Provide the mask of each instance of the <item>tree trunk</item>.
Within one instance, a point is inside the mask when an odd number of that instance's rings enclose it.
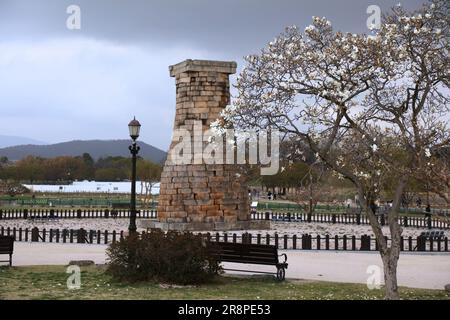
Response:
[[[385,300],[400,300],[397,282],[397,268],[399,256],[399,251],[396,250],[390,251],[382,256],[384,270],[385,292]]]
[[[360,199],[362,199],[361,203],[368,218],[372,229],[376,237],[376,239],[383,264],[385,285],[385,299],[390,300],[394,300],[399,299],[399,295],[397,283],[397,267],[400,254],[400,245],[402,229],[398,223],[398,213],[402,194],[407,180],[403,178],[400,181],[396,189],[393,205],[388,216],[388,221],[391,238],[391,244],[390,248],[384,236],[382,228],[375,214],[369,206],[370,199],[365,198],[363,187],[358,187],[358,194]]]

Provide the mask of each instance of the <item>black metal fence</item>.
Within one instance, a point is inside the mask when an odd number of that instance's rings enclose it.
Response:
[[[0,210],[0,220],[21,219],[31,220],[74,219],[109,218],[129,218],[130,214],[129,210],[125,209],[82,209],[75,210],[67,209],[26,209],[20,210],[18,209]],[[264,220],[288,222],[311,222],[320,223],[343,224],[370,225],[369,220],[365,215],[357,214],[329,213],[308,214],[304,213],[278,212],[251,212],[251,220]],[[399,224],[404,227],[425,228],[450,229],[450,221],[444,218],[405,216],[400,216],[398,219]],[[156,219],[158,216],[156,210],[137,210],[137,218]],[[385,215],[379,215],[377,218],[382,226],[387,223],[387,219]]]
[[[216,241],[246,243],[251,243],[267,245],[275,245],[278,249],[291,250],[324,250],[347,251],[378,251],[377,239],[368,235],[356,236],[337,236],[325,235],[325,236],[305,234],[301,235],[280,235],[276,234],[272,235],[268,234],[264,235],[258,234],[245,233],[240,235],[224,233],[205,233],[204,236],[211,241]],[[417,251],[440,252],[448,252],[449,242],[448,237],[433,238],[420,236],[414,238],[410,236],[408,237],[401,237],[400,247],[401,251]],[[389,247],[392,241],[386,237]]]
[[[3,210],[0,209],[0,220],[25,219],[25,220],[42,219],[81,219],[104,218],[130,218],[130,211],[126,209],[82,209],[75,210],[69,209],[31,209],[15,210],[17,209]],[[156,210],[137,210],[137,217],[140,218],[157,219],[157,214]]]
[[[370,225],[369,219],[364,215],[359,214],[325,213],[311,214],[301,213],[257,212],[251,214],[251,220],[266,220],[292,222],[312,222],[319,223],[346,224]],[[401,216],[398,219],[399,224],[404,227],[427,228],[450,229],[450,221],[444,218]],[[381,225],[387,225],[387,217],[384,215],[378,215],[377,218]]]
[[[378,251],[378,245],[375,238],[367,235],[358,236],[334,236],[326,235],[322,236],[305,234],[301,235],[257,234],[246,233],[242,234],[230,233],[223,232],[221,233],[200,233],[206,240],[227,242],[274,245],[279,249],[290,250],[323,250],[346,251]],[[9,228],[0,227],[0,235],[6,235],[13,236],[16,241],[50,243],[68,243],[91,244],[110,244],[122,239],[126,235],[124,231],[120,231],[72,229],[40,229],[36,227],[31,229],[13,228]],[[437,252],[449,252],[449,241],[448,237],[440,237],[436,238],[419,236],[414,238],[410,236],[401,238],[400,247],[402,251]],[[386,238],[389,246],[390,244],[390,239]]]

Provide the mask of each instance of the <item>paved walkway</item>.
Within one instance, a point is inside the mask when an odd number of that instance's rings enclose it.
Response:
[[[286,277],[293,279],[302,279],[365,284],[370,275],[366,272],[368,267],[372,265],[382,266],[381,260],[377,252],[368,253],[364,252],[304,251],[280,251],[287,254],[289,266]],[[105,245],[52,244],[48,243],[34,243],[16,242],[13,262],[15,266],[38,265],[65,265],[71,260],[92,260],[96,263],[101,264],[106,262]],[[405,253],[400,256],[398,275],[399,285],[417,288],[443,289],[445,285],[450,283],[450,254],[446,253],[440,254],[420,253]],[[274,271],[274,267],[238,265],[226,263],[225,268],[234,268],[265,271]]]

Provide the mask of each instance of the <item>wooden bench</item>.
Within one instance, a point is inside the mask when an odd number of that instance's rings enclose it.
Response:
[[[12,257],[14,245],[14,237],[12,236],[0,236],[0,255],[9,255],[9,260],[0,260],[0,262],[9,262],[9,266],[12,266]]]
[[[277,247],[269,245],[247,244],[223,242],[213,242],[212,251],[213,256],[220,262],[226,262],[261,265],[269,265],[277,267],[277,272],[267,272],[232,269],[223,269],[225,270],[257,273],[270,274],[275,274],[278,280],[283,281],[285,278],[285,271],[288,267],[286,254],[278,255]],[[279,258],[279,257],[284,256],[284,261],[280,263]]]

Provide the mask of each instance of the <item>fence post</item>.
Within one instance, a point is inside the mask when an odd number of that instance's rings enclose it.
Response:
[[[311,236],[307,234],[303,234],[302,237],[302,249],[305,250],[311,250],[312,245],[311,242],[312,238]]]
[[[329,250],[329,237],[328,233],[325,237],[325,249],[328,250]]]
[[[36,227],[34,227],[31,231],[31,241],[34,242],[38,242],[39,240],[39,229]]]
[[[278,250],[279,245],[278,244],[278,235],[279,234],[275,233],[275,246]]]
[[[297,249],[297,237],[294,233],[293,238],[293,248],[294,250]]]
[[[421,252],[425,251],[426,247],[426,237],[422,236],[418,236],[416,241],[417,245],[417,251],[421,251]]]
[[[89,230],[89,243],[92,244],[93,244],[93,240],[94,234],[95,231],[93,230]]]
[[[332,223],[335,224],[336,222],[336,215],[334,214],[332,214]]]
[[[361,238],[361,245],[360,250],[363,251],[370,251],[370,240],[371,242],[370,236],[366,235],[362,235]]]
[[[27,220],[28,216],[28,209],[24,209],[23,212],[23,219],[26,220]]]
[[[82,228],[78,230],[77,235],[77,243],[86,243],[86,238],[87,234],[86,230],[85,230]]]

